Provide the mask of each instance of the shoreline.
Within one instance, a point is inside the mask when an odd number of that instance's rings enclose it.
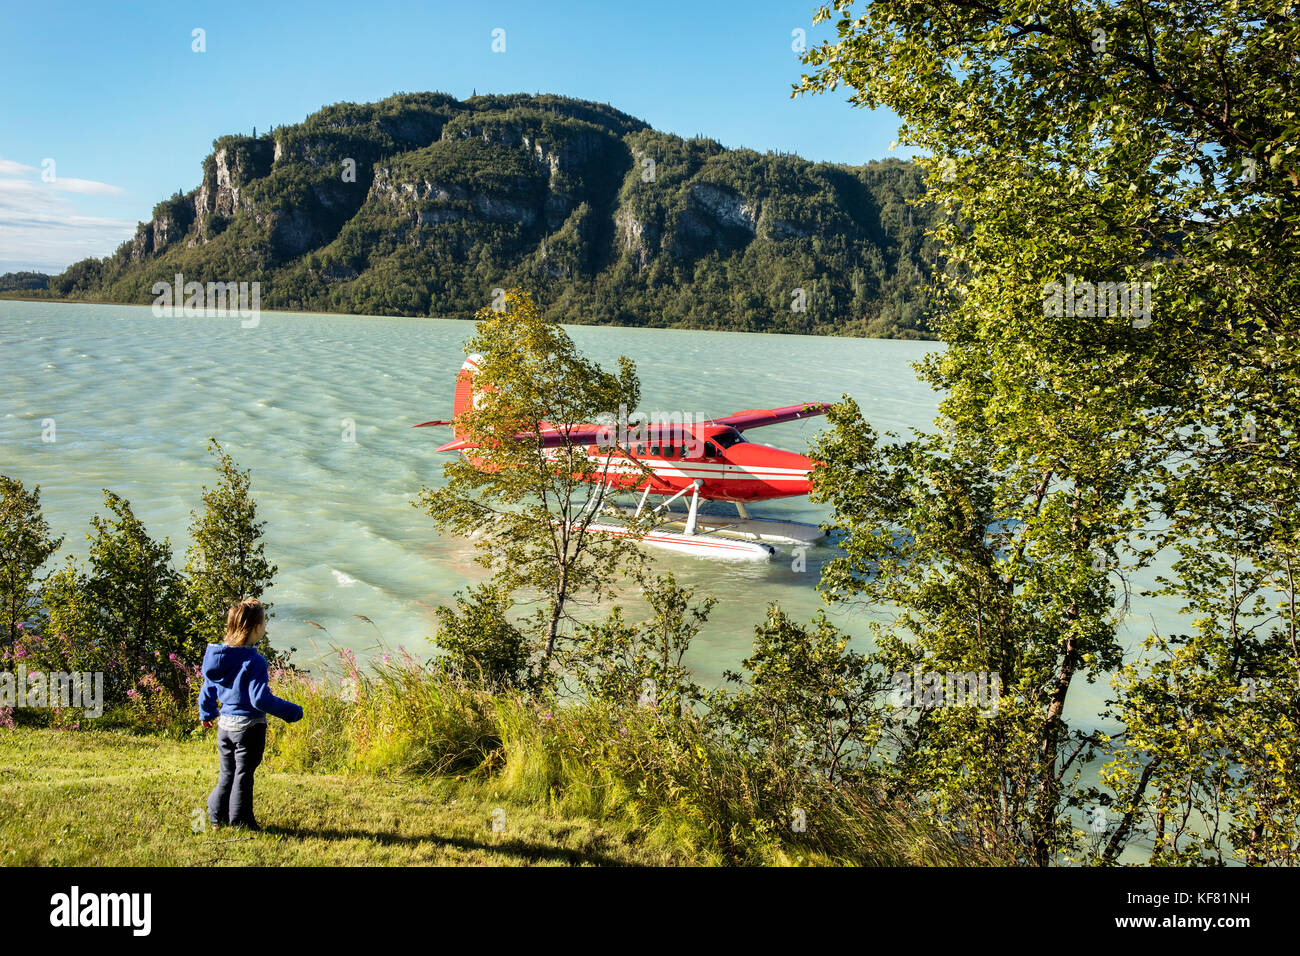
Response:
[[[681,332],[701,332],[805,338],[822,340],[841,339],[847,340],[921,342],[942,343],[941,339],[935,336],[919,337],[890,336],[886,337],[848,334],[789,332],[777,330],[761,331],[739,329],[670,325],[630,325],[619,323],[588,323],[560,322],[561,326],[568,328],[616,328],[634,330],[651,330]],[[473,322],[473,317],[459,318],[445,316],[395,314],[391,315],[377,315],[366,313],[335,312],[288,308],[260,309],[267,314],[318,315],[347,318],[410,319],[429,319],[447,321]],[[149,304],[92,299],[57,298],[15,294],[10,292],[0,292],[0,302],[10,301],[70,305],[117,306],[141,308],[150,308]]]

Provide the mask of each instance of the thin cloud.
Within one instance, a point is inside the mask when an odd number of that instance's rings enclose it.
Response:
[[[110,196],[125,195],[126,190],[120,187],[97,181],[72,177],[59,177],[55,167],[56,177],[50,181],[40,180],[42,186],[61,191],[84,195],[101,196]],[[18,176],[30,181],[33,177],[29,175],[38,172],[36,167],[10,160],[0,159],[0,176]]]
[[[70,263],[92,256],[105,256],[134,234],[137,225],[133,221],[87,215],[77,208],[75,196],[119,195],[124,191],[119,188],[87,180],[74,179],[45,183],[34,177],[12,178],[16,167],[19,174],[35,170],[10,161],[0,160],[0,261],[10,268],[60,272]]]
[[[47,184],[53,188],[62,191],[86,195],[124,195],[126,190],[120,187],[96,181],[74,178],[58,177],[53,181]]]

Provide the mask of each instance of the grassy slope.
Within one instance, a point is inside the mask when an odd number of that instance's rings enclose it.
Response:
[[[227,830],[193,833],[192,822],[216,779],[213,739],[180,742],[118,733],[20,729],[0,730],[0,864],[12,865],[668,865],[694,862],[667,848],[647,846],[630,830],[584,818],[568,818],[535,806],[523,806],[495,797],[491,784],[458,783],[455,779],[278,773],[273,756],[258,770],[255,805],[264,832],[256,834]],[[492,833],[491,815],[498,806],[505,811],[506,833]]]

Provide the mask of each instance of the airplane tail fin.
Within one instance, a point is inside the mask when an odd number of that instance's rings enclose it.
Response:
[[[471,411],[474,405],[473,380],[479,369],[479,365],[482,361],[482,356],[478,354],[472,354],[466,359],[457,375],[453,405],[453,434],[455,438],[462,438],[462,428],[455,423],[462,414]]]

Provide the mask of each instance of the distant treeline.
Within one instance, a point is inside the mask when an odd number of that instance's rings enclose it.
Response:
[[[36,291],[48,289],[50,276],[44,273],[32,272],[14,272],[0,275],[0,292],[23,291]]]

